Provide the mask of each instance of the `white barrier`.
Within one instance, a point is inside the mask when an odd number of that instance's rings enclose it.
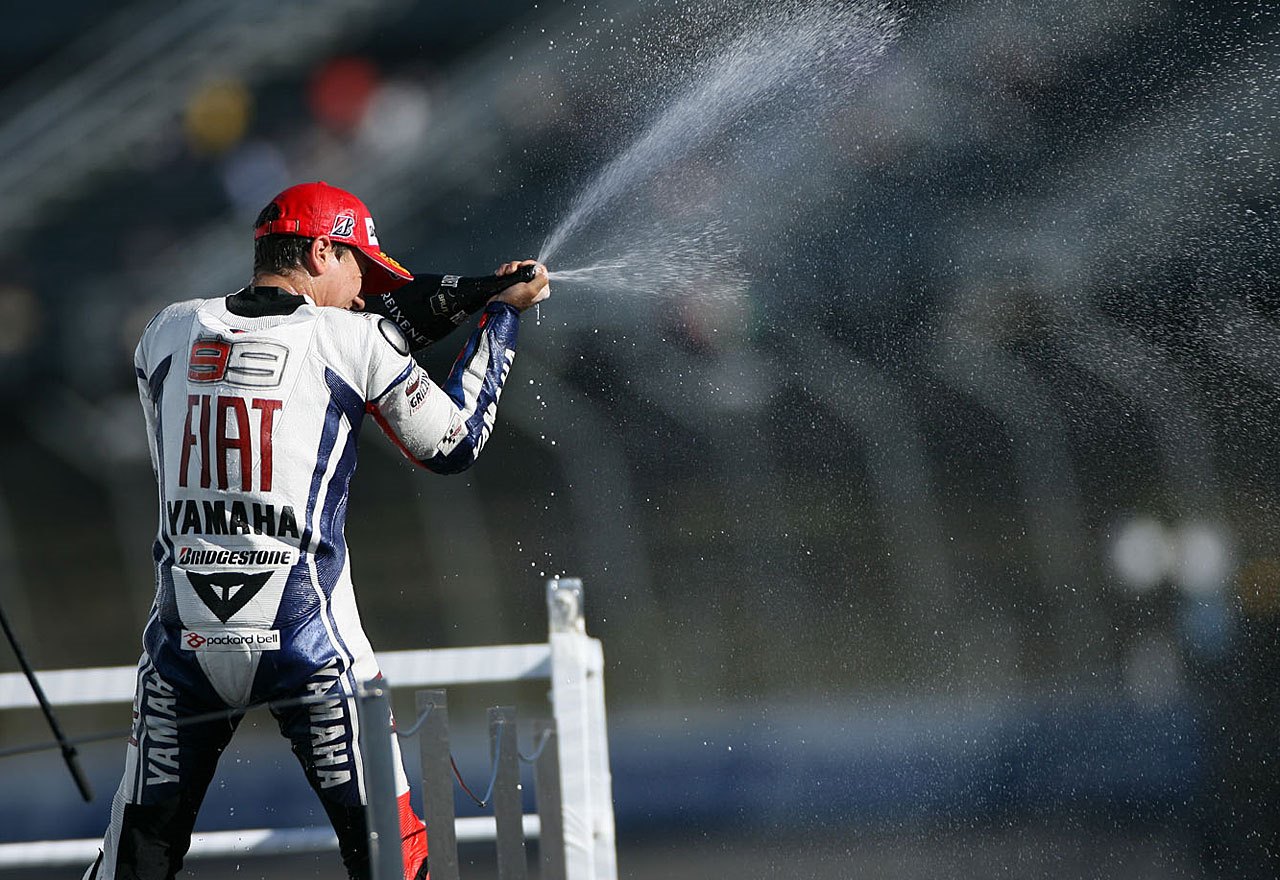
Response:
[[[518,645],[383,652],[377,654],[380,668],[391,687],[440,687],[551,678],[551,646],[547,644]],[[39,681],[51,703],[56,706],[104,704],[132,701],[137,673],[135,666],[39,671]],[[0,674],[0,709],[38,708],[38,703],[25,676],[21,672]]]
[[[603,651],[599,640],[586,636],[582,605],[582,585],[579,579],[558,579],[547,582],[550,639],[544,644],[439,649],[379,653],[379,666],[391,687],[437,687],[543,679],[550,681],[552,714],[557,725],[567,880],[617,880],[616,853],[603,686]],[[329,829],[255,829],[194,835],[188,858],[335,850],[337,841]],[[137,670],[131,666],[39,672],[40,683],[54,706],[132,702]],[[0,844],[0,868],[91,862],[102,841],[91,839]],[[0,674],[0,710],[38,707],[29,684],[21,673]],[[492,816],[457,820],[458,841],[494,838]],[[527,837],[538,833],[537,815],[523,817]]]
[[[206,858],[295,854],[337,850],[337,839],[330,828],[315,827],[287,829],[251,829],[193,834],[190,856]],[[95,859],[102,844],[101,838],[25,842],[0,845],[0,870],[34,865],[53,866],[87,865]],[[456,834],[458,842],[477,842],[495,839],[495,819],[489,816],[459,818],[456,822]],[[538,837],[540,824],[537,815],[526,815],[523,820],[525,837]]]

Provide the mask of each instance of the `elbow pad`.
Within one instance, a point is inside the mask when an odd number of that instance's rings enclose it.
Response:
[[[519,313],[507,304],[497,303],[487,306],[484,316],[455,361],[453,368],[443,387],[434,385],[414,363],[377,399],[366,405],[381,427],[409,459],[420,466],[441,474],[461,473],[475,461],[493,430],[499,398],[515,355]]]

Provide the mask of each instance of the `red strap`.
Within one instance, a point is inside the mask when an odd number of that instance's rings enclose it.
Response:
[[[255,240],[269,234],[297,234],[300,229],[300,221],[296,219],[278,219],[262,224],[255,229]]]

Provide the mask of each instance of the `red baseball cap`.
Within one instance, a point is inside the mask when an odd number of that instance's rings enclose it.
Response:
[[[364,273],[361,294],[377,294],[393,290],[412,280],[413,276],[399,263],[380,249],[371,213],[362,201],[350,193],[321,181],[295,185],[278,194],[272,201],[280,210],[279,217],[256,227],[254,235],[255,240],[269,234],[282,234],[311,238],[326,235],[335,241],[358,249],[379,268]]]

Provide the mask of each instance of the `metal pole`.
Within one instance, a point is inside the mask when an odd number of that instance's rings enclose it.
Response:
[[[422,769],[423,801],[428,840],[430,869],[432,880],[459,880],[460,874],[456,837],[454,791],[451,774],[447,696],[444,690],[433,689],[416,691],[416,704],[419,714],[429,709],[419,734],[419,745]]]
[[[2,605],[0,605],[0,624],[13,650],[17,660],[33,691],[48,724],[60,748],[63,758],[84,801],[88,802],[92,801],[92,791],[77,758],[77,750],[67,741],[42,688],[11,627]]]
[[[357,696],[357,710],[363,734],[362,762],[368,803],[366,811],[369,840],[369,860],[372,880],[403,880],[404,873],[397,805],[392,738],[394,736],[388,687],[382,680],[375,679],[361,683]]]
[[[491,753],[496,764],[496,772],[493,799],[496,833],[497,866],[500,880],[527,880],[527,865],[523,827],[523,813],[515,711],[514,707],[493,707],[488,711]]]
[[[540,750],[534,762],[535,778],[535,793],[540,823],[539,846],[541,867],[540,880],[566,880],[566,872],[558,744],[555,721],[541,720],[534,725]]]

